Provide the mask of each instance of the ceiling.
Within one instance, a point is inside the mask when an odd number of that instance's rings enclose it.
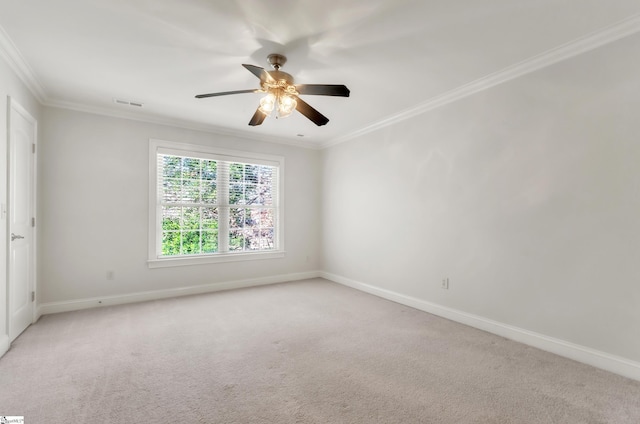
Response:
[[[0,0],[0,43],[16,63],[21,64],[23,77],[43,104],[114,115],[266,140],[317,146],[344,139],[426,107],[435,100],[481,81],[490,84],[494,75],[516,76],[518,67],[534,64],[542,57],[552,57],[555,50],[580,45],[580,40],[594,40],[593,45],[617,28],[638,31],[639,0],[241,0],[234,1],[210,0]],[[281,69],[293,75],[298,83],[345,84],[351,89],[351,98],[304,96],[304,100],[331,119],[326,126],[318,127],[298,113],[280,121],[269,117],[259,128],[247,125],[259,102],[260,94],[251,93],[195,100],[195,94],[258,88],[258,79],[240,65],[246,63],[268,68],[266,58],[269,53],[285,54],[289,62]],[[113,103],[115,99],[144,103],[142,108]]]

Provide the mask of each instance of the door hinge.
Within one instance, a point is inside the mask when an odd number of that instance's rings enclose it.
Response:
[[[33,228],[34,226],[35,228],[35,217],[32,217],[31,223]]]
[[[32,153],[36,154],[34,153],[36,153],[36,145],[34,142],[32,145]]]
[[[35,291],[32,291],[31,294],[31,301],[34,302],[35,300]]]

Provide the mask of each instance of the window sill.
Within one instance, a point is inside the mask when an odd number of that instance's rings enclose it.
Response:
[[[199,256],[177,257],[170,257],[159,259],[151,259],[147,261],[149,268],[159,268],[181,266],[199,265],[206,264],[258,260],[281,258],[285,256],[285,251],[269,251],[267,252],[229,253]]]

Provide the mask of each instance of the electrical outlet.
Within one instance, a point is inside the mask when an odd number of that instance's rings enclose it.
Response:
[[[449,278],[443,278],[441,284],[441,288],[444,289],[448,290],[449,288]]]

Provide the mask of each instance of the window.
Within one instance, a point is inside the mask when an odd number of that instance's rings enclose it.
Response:
[[[283,256],[281,217],[281,185],[284,159],[280,157],[228,150],[156,140],[150,140],[150,184],[149,267],[169,266]]]

